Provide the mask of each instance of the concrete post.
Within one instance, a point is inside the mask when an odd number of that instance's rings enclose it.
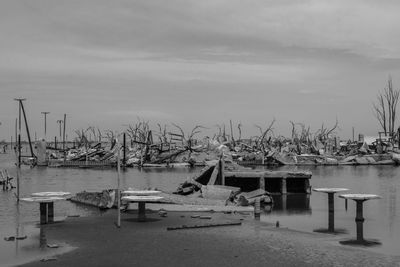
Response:
[[[363,204],[364,200],[356,200],[356,217],[355,222],[356,220],[357,241],[360,242],[364,242],[363,231],[363,225],[364,221],[363,214]]]
[[[283,194],[287,194],[287,183],[286,178],[282,178],[281,183],[281,193]]]

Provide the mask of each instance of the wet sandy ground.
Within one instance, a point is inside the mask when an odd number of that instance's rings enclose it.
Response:
[[[148,222],[137,222],[137,214],[130,214],[122,213],[122,228],[117,228],[115,224],[117,216],[115,209],[98,216],[77,218],[69,218],[64,222],[45,226],[46,238],[47,242],[55,244],[65,242],[71,246],[79,248],[65,254],[56,256],[55,260],[45,262],[37,261],[29,263],[22,266],[192,266],[335,266],[400,266],[400,256],[386,255],[375,252],[373,247],[367,249],[340,245],[338,241],[346,237],[322,234],[299,232],[281,228],[276,228],[274,224],[268,224],[254,220],[251,215],[237,214],[178,212],[168,212],[167,217],[161,217],[156,213],[148,214]],[[240,226],[229,226],[167,231],[168,227],[224,223],[227,222],[242,222]],[[193,214],[211,216],[211,219],[190,218]]]

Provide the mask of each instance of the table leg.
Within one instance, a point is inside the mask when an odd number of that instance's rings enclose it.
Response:
[[[47,217],[48,219],[47,212],[47,203],[40,203],[40,224],[46,224],[48,222]]]
[[[357,236],[355,240],[348,240],[340,241],[338,242],[344,245],[355,245],[370,246],[379,245],[382,243],[377,240],[373,240],[369,239],[370,240],[365,240],[363,234],[363,225],[364,221],[363,214],[363,202],[367,200],[355,200],[356,204],[356,216],[355,220],[356,224],[356,228]]]
[[[356,200],[356,217],[355,221],[356,223],[357,241],[361,243],[364,242],[363,231],[363,225],[364,221],[363,214],[363,200]]]
[[[142,221],[140,222],[146,221],[145,208],[145,202],[138,202],[138,221]]]
[[[47,209],[48,223],[53,223],[54,221],[54,203],[52,202],[48,203],[47,204]]]
[[[334,193],[328,193],[328,231],[330,232],[334,232]]]

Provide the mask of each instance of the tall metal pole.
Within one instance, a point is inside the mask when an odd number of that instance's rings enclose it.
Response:
[[[22,102],[23,100],[18,101],[20,102],[20,106],[23,113],[25,123],[26,131],[29,143],[31,154],[32,157],[35,157],[32,146],[32,142],[31,141],[29,129],[26,115],[24,107]]]
[[[66,137],[65,139],[66,135],[66,114],[64,114],[63,129],[63,150],[65,150],[65,145]]]
[[[47,114],[51,113],[49,112],[42,112],[40,113],[44,114],[44,136],[46,141],[47,126],[46,120],[47,116]]]
[[[57,122],[59,125],[59,131],[60,141],[62,137],[61,123],[62,125],[63,121],[64,120],[57,120]]]
[[[124,131],[123,136],[123,160],[122,162],[124,169],[126,165],[126,134]]]
[[[17,146],[18,150],[17,175],[17,201],[19,204],[20,196],[20,177],[21,159],[21,117],[22,101],[26,100],[21,98],[16,98],[15,101],[18,101],[19,117],[18,137]]]
[[[116,194],[117,200],[117,211],[118,215],[117,220],[117,227],[120,228],[121,226],[121,221],[120,206],[121,202],[120,191],[120,145],[117,137],[117,175],[117,190]]]
[[[17,130],[18,118],[16,118],[15,123],[15,150],[17,148],[17,144],[18,140],[17,137],[18,139],[17,134]]]

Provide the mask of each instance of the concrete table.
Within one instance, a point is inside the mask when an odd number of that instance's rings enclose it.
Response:
[[[349,199],[353,199],[356,203],[356,216],[355,220],[356,224],[357,238],[354,240],[350,240],[340,241],[341,244],[348,245],[362,245],[367,246],[378,245],[382,244],[378,241],[374,240],[368,240],[364,239],[363,234],[363,225],[364,221],[363,214],[363,203],[368,200],[373,199],[377,199],[381,198],[380,196],[372,194],[342,194],[344,195],[339,195],[340,198]]]
[[[161,193],[161,191],[153,190],[125,190],[127,191],[122,191],[122,194],[125,195],[130,195],[141,196],[145,196],[156,195]]]
[[[44,224],[53,223],[54,221],[54,202],[56,201],[65,200],[65,198],[63,197],[54,197],[51,196],[47,197],[36,197],[22,198],[19,200],[26,202],[34,202],[39,203],[40,207],[40,224]]]
[[[31,196],[34,197],[64,197],[64,198],[69,196],[72,194],[69,192],[65,192],[59,191],[57,192],[42,192],[32,193]]]
[[[146,221],[145,206],[146,202],[157,202],[162,199],[163,199],[163,197],[152,195],[131,195],[127,196],[123,196],[121,199],[121,200],[129,202],[137,202],[138,204],[138,220],[139,222],[143,222]]]
[[[342,192],[350,189],[344,188],[314,188],[313,191],[327,193],[328,195],[328,229],[317,229],[313,231],[315,232],[330,233],[344,233],[345,231],[346,230],[338,229],[335,230],[334,223],[334,194],[338,192]]]

